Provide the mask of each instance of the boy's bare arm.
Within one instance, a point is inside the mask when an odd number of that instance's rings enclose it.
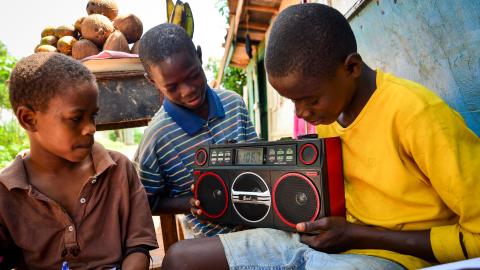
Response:
[[[351,249],[381,249],[393,251],[418,257],[428,261],[436,261],[432,249],[430,242],[430,230],[418,231],[397,231],[389,230],[349,223],[342,217],[327,217],[311,222],[301,223],[297,225],[298,232],[314,232],[319,233],[314,235],[302,235],[301,241],[315,249],[326,252],[339,252]]]
[[[122,270],[145,270],[149,269],[149,263],[150,265],[149,259],[146,255],[140,252],[134,252],[136,253],[132,253],[125,258],[122,264]]]
[[[190,208],[191,206],[189,201],[193,197],[189,196],[185,196],[187,197],[167,198],[169,197],[159,198],[155,203],[155,205],[152,210],[152,215],[169,214],[177,214],[188,213],[190,212]]]

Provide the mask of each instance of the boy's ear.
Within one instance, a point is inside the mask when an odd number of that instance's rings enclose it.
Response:
[[[153,84],[155,84],[154,80],[153,80],[147,72],[146,73],[145,71],[144,76],[147,80]]]
[[[350,54],[349,54],[344,62],[344,65],[346,69],[352,76],[356,78],[360,76],[362,72],[363,66],[363,61],[361,57],[358,53],[352,53]]]
[[[27,131],[33,132],[37,131],[37,114],[35,111],[28,107],[22,105],[17,108],[16,113],[17,118],[21,126]]]
[[[152,83],[159,94],[160,98],[160,104],[164,103],[163,102],[163,100],[164,96],[163,93],[156,85],[154,81],[146,71],[144,74],[144,77],[151,83]]]

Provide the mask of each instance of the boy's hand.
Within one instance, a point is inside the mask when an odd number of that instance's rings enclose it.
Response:
[[[356,225],[348,222],[342,217],[326,217],[313,221],[300,223],[296,225],[297,232],[308,234],[301,234],[301,242],[302,242],[315,249],[323,252],[334,253],[350,249],[353,241],[352,235],[353,235],[352,231]],[[315,232],[315,236],[311,234]]]
[[[191,206],[190,210],[193,215],[197,217],[201,215],[202,214],[202,210],[199,208],[200,204],[200,201],[195,199],[193,196],[189,201]],[[194,186],[192,183],[191,188],[192,192],[194,192]]]

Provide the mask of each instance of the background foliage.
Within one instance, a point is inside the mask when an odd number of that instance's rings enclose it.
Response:
[[[6,47],[0,40],[0,168],[6,167],[16,155],[21,150],[29,148],[29,143],[27,135],[17,122],[15,117],[12,112],[8,96],[8,79],[13,68],[17,60],[13,56],[9,55]]]
[[[225,69],[222,80],[220,84],[221,88],[234,91],[241,95],[243,92],[243,88],[246,84],[246,75],[244,70],[235,67],[227,66]],[[226,26],[228,22],[229,11],[228,4],[226,0],[217,0],[216,6],[220,14],[224,17]],[[214,74],[214,78],[217,78],[218,72],[218,68],[220,64],[220,60],[218,59],[210,58],[205,68],[210,71]]]

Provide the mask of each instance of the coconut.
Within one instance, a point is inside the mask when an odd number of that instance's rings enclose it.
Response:
[[[65,36],[61,38],[60,38],[57,43],[57,48],[60,52],[64,54],[69,55],[71,54],[73,45],[77,42],[77,41],[78,40],[71,36]]]
[[[103,45],[103,50],[108,50],[125,52],[129,53],[130,51],[127,40],[123,34],[119,31],[117,30],[112,33],[105,42],[104,47]]]
[[[81,35],[81,25],[83,21],[86,17],[82,17],[78,19],[77,19],[74,25],[76,31],[78,31]]]
[[[75,31],[75,27],[72,25],[62,25],[56,28],[55,29],[55,36],[60,39],[61,38],[65,36],[73,36]]]
[[[99,53],[99,50],[96,45],[92,42],[86,39],[82,39],[74,43],[72,47],[72,54],[73,58],[80,60],[89,56],[95,55]]]
[[[133,45],[131,49],[131,53],[134,54],[139,54],[139,52],[140,40],[139,40],[137,41],[136,41]]]
[[[35,49],[35,53],[44,52],[56,52],[58,51],[56,47],[49,45],[38,45]]]
[[[54,36],[55,34],[55,27],[51,26],[48,26],[44,28],[41,34],[41,36],[42,38],[46,36]]]
[[[107,17],[111,20],[113,20],[117,17],[118,13],[118,7],[116,1],[112,0],[90,0],[87,5],[86,10],[88,14],[88,15],[95,14],[101,14]]]
[[[141,21],[138,17],[133,14],[128,14],[124,15],[119,15],[113,22],[115,29],[119,30],[124,34],[127,39],[128,43],[133,43],[140,39],[142,35],[143,31],[143,25]]]
[[[102,15],[98,14],[92,14],[85,18],[81,24],[82,36],[96,44],[97,46],[101,47],[110,34],[114,31],[113,23],[106,17]]]
[[[42,38],[40,44],[43,45],[49,45],[56,46],[57,42],[58,42],[58,38],[56,36],[50,35],[51,36],[46,36]]]

